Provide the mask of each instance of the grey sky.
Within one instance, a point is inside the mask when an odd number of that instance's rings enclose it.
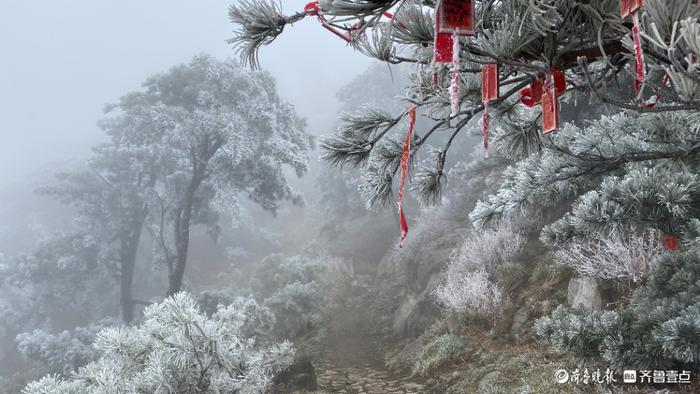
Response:
[[[193,55],[204,52],[223,58],[236,56],[225,40],[230,37],[233,26],[228,20],[227,10],[232,1],[206,0],[55,0],[48,1],[4,0],[0,3],[0,47],[3,53],[0,62],[0,187],[22,179],[53,162],[86,157],[90,145],[100,141],[102,134],[95,124],[100,117],[105,103],[114,101],[125,92],[139,88],[140,83],[149,75],[190,59]],[[334,92],[367,67],[370,61],[321,28],[315,20],[307,19],[296,24],[261,53],[261,65],[276,77],[282,96],[296,104],[299,112],[309,119],[312,133],[325,133],[337,110]],[[289,12],[302,9],[306,1],[283,1],[283,7]]]

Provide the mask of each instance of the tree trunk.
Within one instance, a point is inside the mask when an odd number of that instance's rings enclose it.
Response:
[[[190,184],[187,189],[182,205],[176,216],[174,230],[176,255],[175,255],[173,264],[169,268],[169,288],[166,296],[173,295],[181,290],[187,261],[188,250],[190,237],[189,233],[195,193],[203,180],[204,169],[195,168]]]
[[[127,325],[134,319],[133,310],[133,280],[137,253],[143,226],[143,219],[133,221],[134,222],[130,231],[122,238],[120,248],[121,271],[120,284],[120,299],[122,318]]]

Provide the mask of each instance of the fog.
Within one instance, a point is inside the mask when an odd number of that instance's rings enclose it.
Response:
[[[4,52],[0,66],[0,189],[13,182],[21,181],[47,165],[85,157],[89,152],[89,147],[105,137],[96,126],[105,104],[114,102],[125,93],[137,89],[146,77],[188,60],[198,53],[207,53],[219,58],[238,57],[225,40],[231,37],[233,26],[228,19],[229,2],[209,0],[204,1],[166,0],[145,1],[133,0],[118,1],[61,0],[57,1],[4,1],[0,3],[0,45]],[[337,112],[336,91],[369,65],[371,61],[349,48],[344,42],[328,34],[317,34],[322,30],[314,19],[300,21],[261,53],[261,65],[275,77],[281,96],[295,104],[299,113],[309,121],[309,131],[315,134],[328,133]],[[303,5],[301,1],[283,1],[285,11],[294,12]]]

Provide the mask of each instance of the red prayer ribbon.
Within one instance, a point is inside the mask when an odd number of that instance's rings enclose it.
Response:
[[[399,212],[401,235],[399,247],[402,247],[408,232],[408,224],[404,213],[402,204],[403,202],[403,196],[411,150],[411,144],[415,125],[416,115],[415,106],[411,105],[406,112],[409,116],[409,126],[406,135],[403,147],[400,165],[401,167],[401,175],[399,188],[397,196],[397,201]]]
[[[484,158],[488,158],[489,154],[489,130],[490,122],[489,105],[489,101],[484,101],[484,109],[482,117],[482,124],[483,144]]]
[[[632,32],[634,45],[635,65],[635,79],[634,83],[635,89],[635,94],[639,97],[641,88],[645,79],[644,57],[640,37],[640,30],[639,13],[635,11],[632,15],[633,21],[633,25]]]
[[[309,15],[316,15],[319,13],[320,9],[318,5],[319,1],[308,2],[304,7],[304,12]]]
[[[460,47],[459,36],[455,32],[452,37],[453,43],[453,47],[452,52],[453,52],[451,76],[450,94],[451,108],[451,116],[456,116],[459,111],[459,100],[461,84],[460,65]]]
[[[335,35],[347,42],[350,42],[351,39],[343,34],[335,28],[329,24],[324,17],[320,15],[320,9],[318,1],[308,2],[304,7],[304,12],[308,15],[313,16],[317,16],[319,21],[323,27]]]
[[[680,245],[678,239],[675,235],[671,234],[665,234],[664,237],[664,244],[666,248],[667,249],[673,251],[679,248]]]
[[[488,158],[489,140],[490,115],[489,112],[489,102],[498,99],[499,94],[498,65],[496,64],[487,64],[482,66],[482,100],[484,107],[482,118],[482,126],[483,142],[484,158]]]
[[[525,88],[521,90],[520,95],[521,102],[528,107],[533,107],[542,102],[542,97],[544,92],[543,85],[543,80],[537,79],[531,83],[530,87]],[[567,88],[565,73],[556,68],[552,68],[551,73],[556,94],[559,95],[565,92]]]

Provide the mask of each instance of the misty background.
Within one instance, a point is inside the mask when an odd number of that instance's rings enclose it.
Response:
[[[105,138],[103,133],[96,125],[106,103],[114,102],[124,93],[138,89],[146,77],[188,60],[198,53],[207,53],[219,58],[238,57],[226,42],[233,28],[226,15],[230,1],[136,0],[115,1],[61,0],[48,2],[26,1],[7,1],[0,3],[0,45],[4,52],[0,68],[0,137],[0,191],[18,182],[25,182],[31,174],[42,172],[59,163],[87,157],[91,146]],[[295,105],[298,113],[307,119],[309,132],[315,135],[330,132],[339,107],[335,92],[371,64],[371,60],[355,52],[341,40],[329,34],[318,34],[322,30],[316,20],[308,19],[296,24],[260,54],[262,67],[274,76],[281,96]],[[284,1],[284,12],[294,12],[304,6],[302,1]]]

